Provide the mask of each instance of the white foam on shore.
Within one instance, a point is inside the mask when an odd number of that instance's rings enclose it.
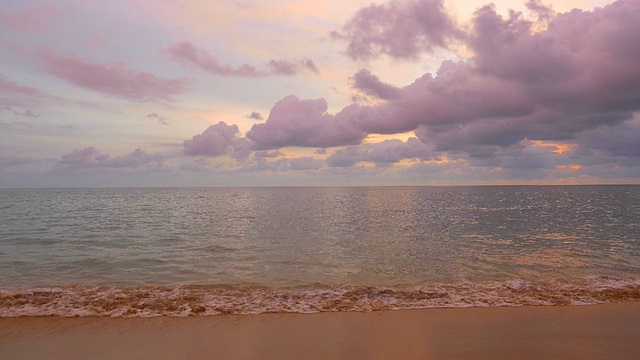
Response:
[[[77,285],[0,291],[0,317],[35,316],[59,316],[64,317],[87,316],[134,317],[208,315],[227,314],[294,313],[307,313],[349,311],[367,311],[459,307],[469,307],[582,305],[612,302],[629,302],[640,301],[640,278],[591,277],[575,281],[559,280],[535,282],[520,280],[498,281],[481,283],[463,282],[452,284],[433,284],[409,287],[342,286],[332,287],[319,285],[311,289],[273,289],[237,286],[217,287],[193,286],[154,286],[120,287],[104,286],[94,287]]]

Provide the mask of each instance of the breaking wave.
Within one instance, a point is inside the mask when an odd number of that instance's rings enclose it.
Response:
[[[406,287],[347,286],[333,287],[320,285],[294,289],[275,289],[239,286],[210,287],[202,286],[148,286],[124,287],[100,286],[96,287],[77,285],[73,286],[47,287],[0,291],[0,317],[35,316],[59,316],[63,317],[82,316],[137,317],[278,313],[308,313],[350,311],[367,311],[459,307],[494,307],[501,306],[582,305],[615,302],[640,302],[640,278],[591,277],[575,281],[560,280],[533,282],[522,280],[499,281],[478,283],[462,282],[455,284],[434,284]]]

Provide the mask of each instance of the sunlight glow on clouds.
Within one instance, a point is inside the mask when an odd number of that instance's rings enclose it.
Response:
[[[180,3],[145,1],[83,2],[26,0],[0,9],[0,55],[4,60],[0,78],[0,186],[205,186],[383,184],[640,183],[640,24],[640,0],[550,2],[531,0],[521,2],[440,0],[290,2],[282,0],[202,3],[193,0]],[[125,15],[145,12],[144,18]]]

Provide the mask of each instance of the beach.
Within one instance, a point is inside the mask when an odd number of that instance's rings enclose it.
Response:
[[[21,317],[0,319],[0,358],[7,359],[179,359],[275,359],[296,358],[303,359],[539,359],[636,359],[640,351],[640,303],[630,302],[582,306],[559,306],[460,308],[367,312],[334,312],[314,314],[277,314],[134,318],[84,317]]]
[[[637,359],[640,349],[640,249],[637,244],[640,225],[640,186],[496,186],[492,187],[327,187],[293,188],[19,189],[0,191],[0,226],[0,359]]]

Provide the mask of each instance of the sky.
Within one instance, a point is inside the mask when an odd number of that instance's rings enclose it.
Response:
[[[552,184],[640,184],[640,0],[487,1],[477,0],[322,0],[208,0],[157,1],[153,0],[0,0],[0,187],[279,186]]]

